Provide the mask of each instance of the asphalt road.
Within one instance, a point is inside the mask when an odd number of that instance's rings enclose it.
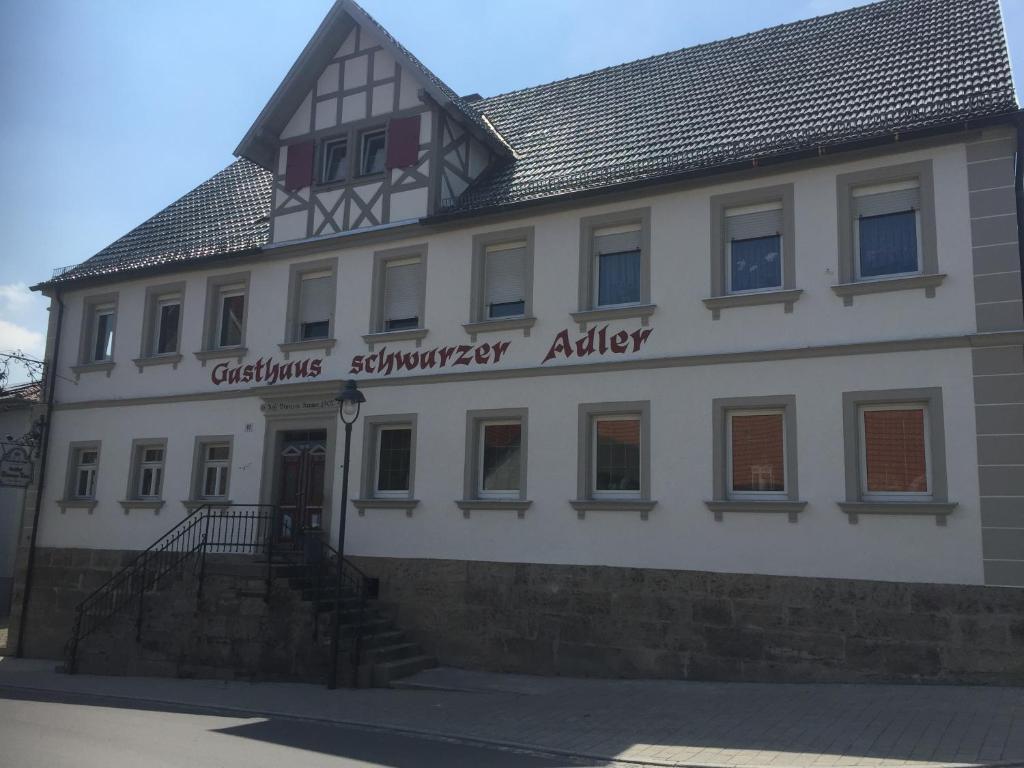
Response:
[[[499,750],[453,742],[315,722],[275,718],[227,716],[210,711],[60,694],[15,692],[0,690],[0,768],[201,768],[205,766],[237,768],[335,768],[415,768],[423,765],[450,768],[548,768],[602,764],[584,764],[518,752]]]

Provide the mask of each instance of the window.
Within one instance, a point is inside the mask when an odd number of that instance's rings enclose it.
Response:
[[[484,254],[485,314],[486,319],[495,319],[525,316],[525,274],[526,244],[521,242],[498,244],[487,247]]]
[[[518,421],[497,421],[480,424],[480,460],[478,496],[482,498],[517,498],[519,494],[522,456],[521,451],[522,426]]]
[[[249,272],[210,276],[207,283],[206,313],[204,323],[204,350],[196,355],[202,360],[239,354],[245,350],[245,330],[248,312]]]
[[[923,404],[865,405],[860,408],[859,421],[861,453],[861,493],[863,499],[889,499],[930,498],[930,492],[927,431],[927,407]]]
[[[844,450],[846,461],[846,500],[838,504],[850,517],[850,522],[857,522],[857,514],[934,514],[941,525],[956,505],[948,501],[942,393],[940,388],[910,389],[843,393]]]
[[[583,218],[581,222],[581,240],[579,313],[611,313],[613,317],[647,316],[650,298],[650,213],[649,208]]]
[[[128,499],[153,501],[161,499],[166,449],[166,441],[162,440],[158,441],[147,440],[133,442],[133,460]]]
[[[639,415],[602,415],[593,419],[593,467],[592,488],[594,496],[640,497],[640,470],[641,454],[640,439],[641,427]]]
[[[783,207],[781,201],[763,204],[733,208],[725,210],[725,222],[728,252],[727,279],[727,293],[780,289],[783,284],[782,234],[783,228]]]
[[[72,473],[69,496],[76,499],[90,500],[95,498],[96,484],[99,456],[99,445],[89,445],[73,448]]]
[[[181,316],[181,300],[179,296],[171,296],[158,299],[156,310],[155,337],[153,341],[155,354],[159,355],[177,353],[179,346],[179,335]]]
[[[217,347],[232,347],[241,345],[244,319],[245,299],[244,286],[228,286],[221,288],[219,296],[219,307],[217,333]]]
[[[842,297],[845,305],[852,305],[856,295],[886,291],[924,289],[926,297],[932,297],[945,276],[939,273],[937,257],[933,174],[931,160],[838,175],[837,180],[838,218],[839,283],[832,286],[833,293]]]
[[[374,495],[378,497],[397,496],[405,496],[409,495],[412,446],[412,429],[407,426],[398,425],[394,426],[383,426],[378,429],[377,442],[377,467],[375,491]]]
[[[113,356],[114,316],[114,305],[102,305],[95,308],[93,318],[93,326],[94,330],[91,360],[97,362],[111,360]]]
[[[784,411],[775,409],[755,411],[728,411],[727,441],[728,493],[730,498],[786,498],[786,461]]]
[[[231,448],[230,443],[202,443],[200,499],[222,499],[227,497],[229,485]]]
[[[385,169],[386,130],[381,129],[362,133],[360,140],[360,162],[359,167],[361,176],[373,175],[383,173]]]
[[[593,239],[595,294],[597,307],[605,307],[636,303],[640,302],[641,264],[640,229],[639,223],[595,230]]]
[[[860,280],[920,273],[919,235],[920,187],[916,180],[856,188],[852,190],[853,203],[856,277]]]
[[[417,418],[415,414],[392,414],[377,416],[367,416],[364,421],[363,453],[364,459],[361,474],[361,498],[354,500],[354,504],[361,512],[367,507],[393,507],[406,509],[409,515],[417,502],[414,498],[416,439],[416,424]]]
[[[512,501],[526,499],[526,409],[514,408],[497,410],[471,411],[467,412],[467,432],[464,501],[473,500]],[[473,507],[460,504],[465,509]]]
[[[534,232],[532,226],[475,235],[472,242],[472,269],[470,307],[470,323],[463,325],[472,336],[482,331],[522,328],[527,335],[535,320],[532,315],[533,259]]]
[[[327,338],[330,333],[331,318],[333,313],[335,289],[333,271],[328,270],[303,274],[300,279],[299,292],[299,326],[298,341]]]
[[[715,398],[712,403],[713,438],[712,445],[713,499],[705,500],[705,505],[720,522],[725,513],[786,513],[790,522],[796,523],[807,502],[800,501],[798,488],[796,398],[792,394],[733,398]]]
[[[347,139],[337,139],[324,143],[322,152],[323,162],[321,173],[321,183],[344,181],[347,176]]]
[[[371,312],[371,333],[406,332],[409,338],[421,338],[426,332],[423,328],[423,309],[425,297],[425,276],[426,246],[415,246],[376,253],[374,263],[373,298]],[[373,339],[367,338],[372,344]]]

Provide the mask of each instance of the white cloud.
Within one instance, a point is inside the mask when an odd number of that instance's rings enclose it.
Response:
[[[26,283],[16,283],[0,284],[0,353],[19,351],[28,357],[42,359],[45,353],[45,339],[48,316],[46,299],[38,294],[30,292]],[[11,383],[18,383],[28,379],[28,372],[20,365],[12,364],[10,371]]]

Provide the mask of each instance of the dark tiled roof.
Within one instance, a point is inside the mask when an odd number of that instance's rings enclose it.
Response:
[[[41,401],[43,388],[41,382],[31,382],[12,386],[6,388],[0,387],[0,408],[5,407],[11,407],[19,404],[37,402]]]
[[[210,256],[246,251],[265,245],[268,239],[272,181],[272,174],[248,160],[239,159],[86,261],[56,276],[52,283],[105,275]]]
[[[459,98],[401,45],[409,60],[468,118],[484,128],[489,120],[518,156],[500,160],[445,213],[469,213],[734,163],[1013,112],[1017,107],[997,0],[884,0],[878,3],[640,60],[552,83],[472,102]],[[247,160],[238,161],[84,263],[55,279],[68,280],[253,249],[267,243],[271,174]]]
[[[1012,111],[1017,108],[997,0],[890,0],[681,50],[474,102],[519,155],[466,192],[455,208],[471,210],[543,198],[720,165]]]

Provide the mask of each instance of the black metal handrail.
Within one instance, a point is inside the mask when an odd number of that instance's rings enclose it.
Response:
[[[185,570],[190,564],[200,572],[197,598],[201,598],[205,575],[207,554],[235,554],[246,553],[267,555],[267,598],[271,589],[272,571],[271,566],[278,519],[274,505],[223,505],[205,504],[197,509],[137,556],[76,606],[72,634],[65,648],[66,668],[69,673],[75,673],[78,648],[81,641],[131,606],[136,605],[136,640],[141,638],[145,593],[156,587],[161,579]]]
[[[336,592],[339,582],[343,592],[357,599],[358,620],[354,624],[352,663],[352,678],[355,683],[358,679],[358,670],[363,634],[363,626],[368,595],[368,577],[346,557],[341,559],[341,580],[338,579],[337,571],[339,559],[337,550],[329,544],[321,529],[299,528],[295,533],[295,543],[302,553],[303,560],[310,569],[311,585],[315,604],[322,599],[333,599],[337,611],[340,596]],[[319,616],[314,614],[313,635],[314,643],[319,637]],[[329,688],[336,682],[328,680]]]

